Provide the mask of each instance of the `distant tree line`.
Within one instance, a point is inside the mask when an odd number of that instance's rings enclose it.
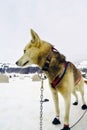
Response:
[[[6,73],[4,72],[11,73],[16,73],[25,74],[34,73],[40,71],[41,71],[39,67],[29,67],[23,68],[19,67],[17,68],[11,67],[3,68],[5,67],[2,68],[1,66],[0,71],[2,73]]]

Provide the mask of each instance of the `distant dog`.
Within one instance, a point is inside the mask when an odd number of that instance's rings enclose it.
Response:
[[[71,97],[71,93],[73,93],[76,99],[74,103],[72,104],[77,105],[78,103],[78,98],[76,92],[77,89],[81,94],[82,98],[82,108],[83,110],[87,109],[87,106],[84,99],[84,82],[80,72],[71,62],[67,62],[65,56],[58,52],[53,46],[53,45],[45,41],[40,39],[36,32],[34,32],[31,28],[31,34],[32,38],[30,42],[28,43],[24,49],[24,52],[23,56],[15,63],[19,66],[24,66],[33,64],[37,64],[46,74],[49,80],[50,87],[53,95],[53,98],[55,106],[55,110],[56,116],[53,121],[52,123],[56,125],[56,124],[60,124],[59,115],[60,117],[59,101],[58,92],[60,92],[64,99],[65,103],[65,109],[64,122],[64,126],[62,130],[70,130],[69,125],[69,117],[70,109]]]

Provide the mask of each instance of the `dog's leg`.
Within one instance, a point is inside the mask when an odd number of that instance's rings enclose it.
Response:
[[[75,103],[74,101],[73,105],[78,105],[78,97],[76,91],[74,91],[73,94],[75,97]]]
[[[52,94],[55,107],[56,116],[52,122],[54,125],[60,124],[61,123],[59,119],[60,113],[59,106],[59,102],[58,95],[57,91],[52,89]]]
[[[82,110],[83,110],[87,109],[87,107],[84,97],[84,90],[82,88],[80,91],[82,99],[82,104],[83,102],[82,108],[81,106]]]
[[[67,94],[66,96],[62,96],[64,97],[65,105],[65,111],[64,122],[64,126],[62,130],[70,130],[69,125],[69,118],[70,108],[71,98],[71,94]]]
[[[83,109],[81,110],[83,110],[87,109],[87,107],[84,97],[84,82],[82,77],[78,85],[80,93],[81,93],[82,101],[83,104],[81,108]]]

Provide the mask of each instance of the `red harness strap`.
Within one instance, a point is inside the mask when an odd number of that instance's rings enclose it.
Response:
[[[52,87],[55,88],[56,88],[56,85],[60,83],[60,82],[64,76],[66,72],[69,62],[65,62],[64,66],[64,70],[62,74],[59,76],[57,76],[51,84]]]
[[[81,79],[82,75],[81,77],[81,74],[75,83],[75,86],[78,84]]]

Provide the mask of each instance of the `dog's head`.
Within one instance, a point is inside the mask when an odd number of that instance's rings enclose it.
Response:
[[[25,46],[24,51],[24,52],[23,56],[15,63],[19,66],[24,66],[34,64],[38,64],[36,65],[42,66],[43,63],[44,65],[44,60],[43,59],[47,57],[47,56],[51,50],[52,47],[54,47],[50,44],[40,39],[40,38],[36,32],[31,29],[31,36],[32,38],[29,43]]]

